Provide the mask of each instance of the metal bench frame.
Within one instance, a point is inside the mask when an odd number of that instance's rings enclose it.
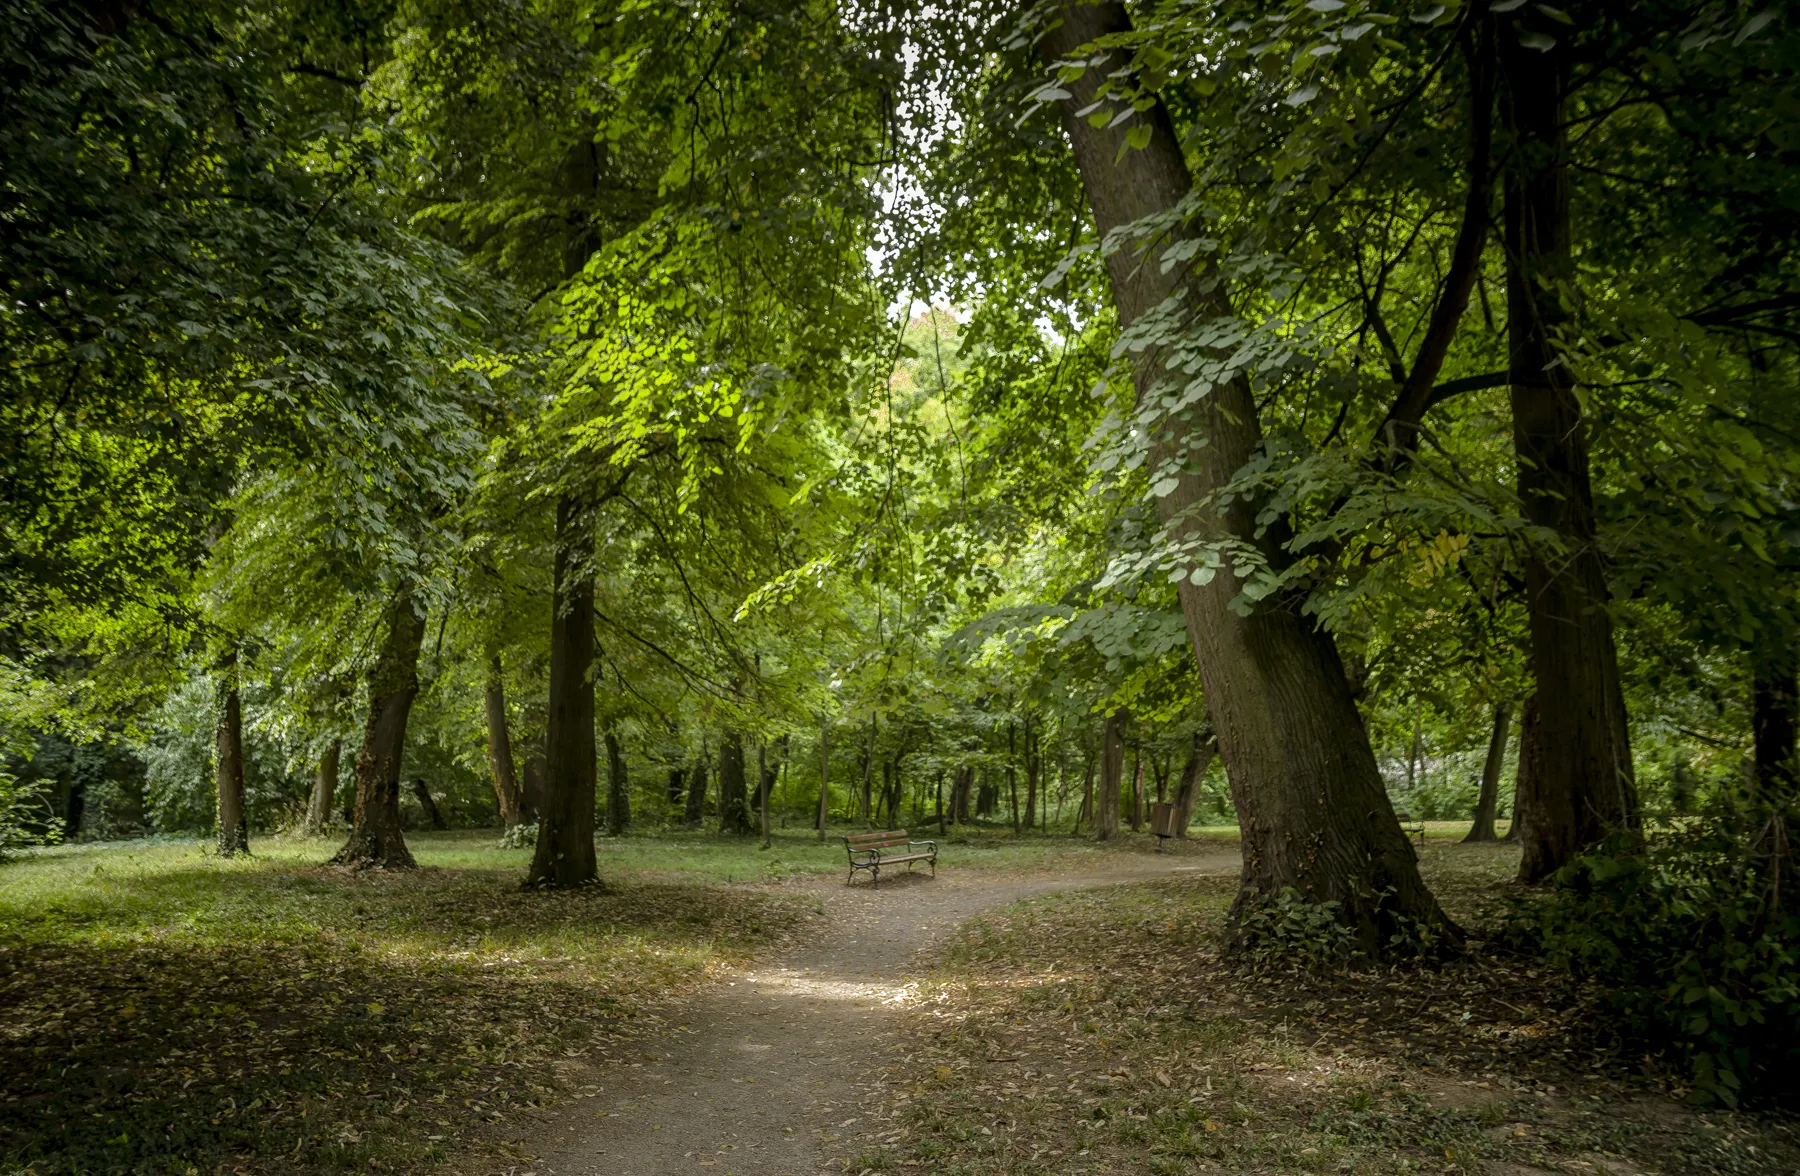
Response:
[[[853,884],[858,871],[868,871],[873,885],[878,885],[882,866],[905,863],[909,873],[914,863],[924,861],[929,862],[934,878],[938,849],[936,840],[910,840],[905,829],[882,832],[845,835],[841,838],[845,844],[849,867],[846,885]],[[906,852],[891,854],[887,851],[904,843]]]

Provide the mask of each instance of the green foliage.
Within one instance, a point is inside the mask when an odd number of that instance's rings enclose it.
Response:
[[[1553,893],[1519,907],[1509,933],[1542,951],[1553,964],[1605,986],[1609,1001],[1636,1034],[1674,1049],[1702,1097],[1735,1106],[1742,1097],[1781,1095],[1792,1091],[1794,1066],[1800,1059],[1800,912],[1793,893],[1795,858],[1788,831],[1797,813],[1792,803],[1756,803],[1735,807],[1720,801],[1704,814],[1654,834],[1642,849],[1620,841],[1585,855],[1555,876]]]
[[[1291,886],[1274,895],[1246,893],[1235,908],[1231,932],[1233,953],[1253,968],[1325,971],[1349,965],[1359,953],[1351,930],[1338,915],[1340,905],[1337,901],[1309,902]]]

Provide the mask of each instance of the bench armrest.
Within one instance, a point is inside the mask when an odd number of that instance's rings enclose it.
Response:
[[[937,851],[937,842],[934,840],[926,840],[922,841],[909,841],[909,847],[929,846],[934,853]]]

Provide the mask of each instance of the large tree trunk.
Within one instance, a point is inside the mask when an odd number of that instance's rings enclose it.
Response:
[[[1537,698],[1534,694],[1525,701],[1521,714],[1518,756],[1515,771],[1512,817],[1507,834],[1500,840],[1504,842],[1523,842],[1530,817],[1527,806],[1539,790],[1533,779],[1541,772],[1546,753],[1542,745],[1542,725],[1539,719]]]
[[[1120,708],[1107,716],[1103,730],[1100,769],[1100,783],[1093,816],[1093,826],[1097,840],[1109,840],[1119,832],[1122,786],[1126,752],[1123,728],[1129,720],[1129,711]]]
[[[1790,641],[1778,634],[1764,634],[1752,649],[1752,713],[1754,760],[1754,779],[1757,791],[1765,798],[1776,799],[1788,797],[1795,783],[1795,758],[1797,737],[1800,733],[1800,662]]]
[[[240,852],[249,853],[245,798],[245,774],[237,650],[232,644],[218,661],[215,714],[215,767],[217,802],[216,821],[217,849],[220,857],[229,858]]]
[[[751,828],[747,789],[745,759],[741,732],[728,730],[723,733],[718,770],[720,831],[737,834],[748,833]]]
[[[342,739],[334,738],[326,746],[321,754],[315,774],[303,830],[305,835],[315,837],[323,834],[338,787],[342,745]]]
[[[546,760],[538,839],[526,885],[568,887],[597,882],[594,836],[596,789],[594,684],[591,673],[595,649],[592,521],[584,505],[567,496],[558,503],[546,736]]]
[[[501,661],[498,652],[490,655],[484,687],[484,713],[487,735],[487,758],[502,826],[509,829],[524,822],[524,796],[518,782],[508,723]]]
[[[610,836],[624,836],[631,821],[627,771],[620,743],[614,731],[609,728],[604,737],[608,763],[608,786],[606,811],[607,831]]]
[[[704,810],[708,787],[708,752],[703,742],[702,750],[693,767],[688,786],[684,816],[684,825],[691,830],[699,829],[704,819]]]
[[[1393,812],[1334,641],[1303,613],[1297,600],[1264,599],[1245,616],[1231,607],[1243,583],[1228,565],[1202,584],[1181,580],[1180,599],[1242,827],[1243,882],[1234,911],[1291,886],[1310,902],[1334,901],[1365,954],[1378,959],[1407,919],[1456,933],[1419,875],[1416,858]],[[1131,67],[1121,51],[1096,54],[1094,39],[1131,29],[1122,4],[1067,4],[1037,45],[1047,63],[1087,61],[1080,77],[1064,82],[1063,121],[1100,238],[1119,245],[1106,258],[1120,324],[1129,331],[1168,314],[1193,324],[1233,314],[1221,289],[1204,290],[1197,276],[1216,277],[1215,254],[1200,250],[1202,274],[1162,264],[1162,246],[1205,235],[1203,227],[1172,223],[1192,183],[1168,110],[1154,98],[1142,113],[1097,127],[1090,117],[1101,81]],[[1192,424],[1170,420],[1177,438],[1152,444],[1149,469],[1173,472],[1174,490],[1159,502],[1182,540],[1252,546],[1274,567],[1286,564],[1285,527],[1258,523],[1264,504],[1241,494],[1222,507],[1209,501],[1261,448],[1260,419],[1248,380],[1240,371],[1215,384],[1194,409]],[[1153,407],[1190,386],[1194,377],[1176,366],[1169,344],[1163,341],[1141,350],[1134,374],[1140,406]],[[1162,222],[1147,238],[1128,227],[1147,217]],[[1127,134],[1149,135],[1140,149],[1127,143]]]
[[[1569,320],[1561,291],[1574,280],[1563,103],[1568,71],[1563,29],[1551,23],[1546,29],[1560,41],[1546,53],[1518,44],[1516,27],[1500,34],[1504,118],[1513,142],[1504,197],[1510,392],[1521,506],[1528,522],[1555,534],[1559,542],[1554,550],[1529,549],[1524,562],[1543,761],[1531,780],[1537,793],[1520,801],[1530,813],[1520,871],[1522,882],[1540,881],[1613,829],[1634,829],[1639,821],[1627,725],[1590,484],[1587,427],[1559,339]]]
[[[1209,732],[1195,731],[1193,738],[1193,744],[1178,784],[1175,798],[1174,833],[1177,838],[1186,839],[1199,784],[1217,753],[1217,739]]]
[[[1464,839],[1464,843],[1498,841],[1495,825],[1500,780],[1510,730],[1511,704],[1502,702],[1495,709],[1489,746],[1482,773],[1479,796],[1470,832]]]
[[[425,618],[416,610],[411,585],[403,584],[395,593],[386,612],[384,642],[367,678],[369,709],[356,768],[356,793],[350,835],[332,861],[356,868],[412,869],[416,864],[403,839],[399,800],[402,762],[410,710],[418,690],[417,665],[425,629]]]

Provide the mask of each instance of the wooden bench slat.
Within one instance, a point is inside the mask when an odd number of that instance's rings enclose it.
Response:
[[[881,830],[842,835],[849,856],[852,881],[858,869],[870,871],[873,880],[878,881],[881,867],[909,863],[924,861],[930,863],[935,874],[937,850],[935,841],[914,841],[906,829],[893,830]],[[925,847],[914,852],[913,846]],[[901,852],[888,852],[897,849]]]

